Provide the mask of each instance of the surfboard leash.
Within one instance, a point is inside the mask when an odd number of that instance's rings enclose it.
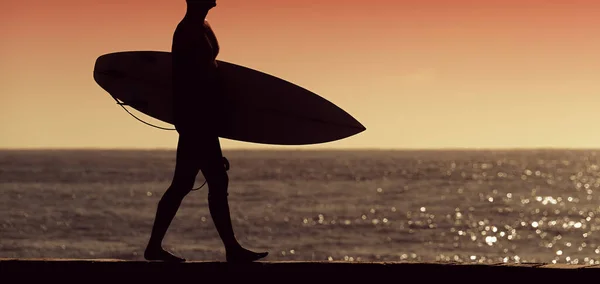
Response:
[[[225,169],[227,172],[230,168],[230,164],[227,158],[226,157],[222,157],[223,159]],[[206,183],[206,181],[207,183],[206,178],[204,182],[200,187],[196,188],[192,188],[191,191],[196,191],[202,188]]]
[[[139,118],[132,113],[126,108],[125,107],[126,103],[120,102],[117,98],[113,97],[118,105],[122,107],[125,111],[137,120],[149,126],[154,127],[158,129],[164,130],[168,130],[172,131],[173,130],[177,130],[174,128],[168,128],[157,126],[153,124],[147,122]],[[227,172],[230,168],[230,164],[227,158],[223,156],[224,167],[225,165],[225,169]],[[200,187],[196,188],[192,188],[191,191],[196,191],[200,189],[206,185],[207,181],[206,182],[206,178],[204,182]]]
[[[118,105],[119,105],[129,114],[137,120],[149,126],[154,127],[158,129],[164,130],[168,130],[172,131],[173,130],[177,130],[174,128],[167,128],[155,125],[147,122],[139,118],[132,113],[127,109],[126,110],[125,105],[129,105],[128,104],[120,102],[115,98],[116,101]]]
[[[196,191],[200,189],[206,184],[206,179],[204,182],[200,187],[196,188],[192,188],[191,191]]]
[[[153,124],[147,122],[139,118],[132,113],[126,108],[125,109],[125,105],[129,105],[121,102],[117,99],[113,97],[118,105],[122,107],[127,113],[140,122],[152,127],[163,130],[177,130],[173,128],[168,128],[157,126]],[[191,191],[196,191],[200,189],[205,185],[207,181],[205,180],[203,184],[200,187],[196,188],[192,188]]]

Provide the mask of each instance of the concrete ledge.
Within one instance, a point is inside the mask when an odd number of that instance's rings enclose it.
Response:
[[[90,280],[101,280],[120,283],[131,277],[137,282],[163,282],[165,278],[171,281],[179,279],[188,282],[195,279],[194,283],[213,283],[205,280],[243,279],[245,282],[253,279],[262,283],[285,283],[299,281],[307,281],[311,284],[316,283],[365,283],[365,281],[387,281],[394,279],[398,282],[413,282],[408,279],[415,279],[419,281],[460,281],[460,283],[480,283],[492,280],[500,280],[512,282],[529,279],[537,281],[565,279],[582,279],[589,276],[590,280],[600,278],[600,265],[576,265],[532,263],[524,264],[478,264],[401,262],[385,263],[350,262],[258,262],[246,264],[230,264],[223,262],[202,262],[194,261],[182,263],[174,263],[135,261],[110,259],[0,259],[0,280],[10,276],[20,280],[42,277],[45,281],[53,280],[62,281],[69,279]]]

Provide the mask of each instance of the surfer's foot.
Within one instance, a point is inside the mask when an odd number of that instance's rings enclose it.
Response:
[[[185,262],[185,259],[183,258],[178,257],[160,247],[156,248],[147,248],[144,253],[144,258],[149,261],[154,261],[175,262]]]
[[[240,246],[232,249],[227,249],[226,258],[227,262],[238,263],[248,262],[252,262],[258,260],[267,256],[269,252],[261,252],[259,253],[248,250]]]

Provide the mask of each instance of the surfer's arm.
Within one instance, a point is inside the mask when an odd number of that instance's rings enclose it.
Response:
[[[212,93],[217,90],[217,68],[216,61],[210,56],[206,55],[206,52],[195,52],[189,59],[192,67],[193,65],[195,70],[194,81],[195,81],[194,85],[199,87]]]
[[[208,38],[211,45],[213,49],[214,54],[218,54],[219,52],[219,46],[218,41],[214,32],[208,21],[205,21],[206,33],[207,38]]]

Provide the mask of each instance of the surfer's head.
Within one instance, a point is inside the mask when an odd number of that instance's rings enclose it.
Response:
[[[187,8],[186,17],[190,19],[195,19],[204,21],[210,9],[216,6],[216,0],[186,0]]]
[[[188,6],[192,6],[200,8],[210,9],[216,6],[216,0],[186,0]]]

